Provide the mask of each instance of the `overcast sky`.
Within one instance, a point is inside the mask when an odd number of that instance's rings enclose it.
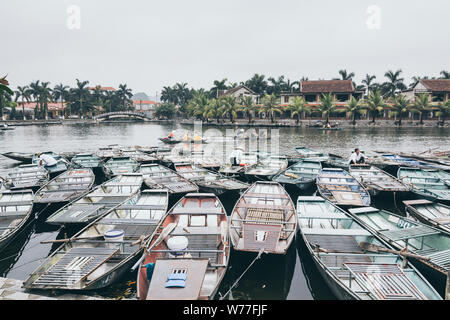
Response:
[[[274,76],[284,75],[294,81],[306,76],[312,79],[337,77],[339,68],[355,72],[357,83],[368,73],[377,75],[377,81],[384,81],[383,74],[388,70],[402,68],[408,84],[412,76],[439,76],[440,70],[450,70],[450,0],[410,0],[309,0],[146,0],[110,1],[104,0],[22,0],[4,1],[0,1],[0,17],[2,32],[0,51],[0,76],[7,73],[11,86],[23,85],[35,80],[50,81],[52,86],[60,82],[74,86],[76,78],[90,81],[90,85],[116,86],[120,83],[126,83],[136,92],[143,91],[150,95],[175,82],[187,82],[190,87],[211,87],[213,80],[225,78],[233,82],[244,81],[256,73]],[[67,9],[71,4],[80,7],[80,29],[69,29],[76,26],[76,15],[67,13]],[[374,5],[380,9],[379,20],[376,10],[368,12],[368,8]]]

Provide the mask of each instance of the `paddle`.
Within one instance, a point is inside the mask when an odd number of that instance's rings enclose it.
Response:
[[[100,237],[101,236],[96,236],[92,237],[84,237],[70,238],[54,240],[42,241],[39,243],[43,244],[56,243],[67,242],[75,240],[83,240],[96,239]]]
[[[366,242],[360,242],[359,245],[360,248],[365,251],[376,252],[376,253],[381,252],[387,252],[392,253],[403,256],[428,261],[432,258],[413,254],[403,251],[392,250],[387,248],[382,247],[377,245]]]
[[[176,223],[170,223],[170,224],[166,226],[156,240],[152,245],[152,246],[145,250],[147,252],[151,250],[152,248],[161,243],[164,239],[166,237],[174,230],[177,225]],[[141,258],[135,263],[131,269],[133,271],[140,265],[145,258],[147,254],[143,254]]]

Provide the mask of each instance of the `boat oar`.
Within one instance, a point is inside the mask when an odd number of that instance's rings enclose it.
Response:
[[[134,271],[142,262],[145,258],[146,257],[146,253],[151,250],[151,249],[157,245],[159,245],[164,239],[166,237],[174,230],[177,225],[176,223],[171,223],[165,227],[162,231],[161,233],[155,241],[149,248],[145,250],[145,252],[142,256],[135,264],[131,269],[131,271]]]
[[[53,240],[43,241],[39,242],[42,244],[56,243],[60,243],[67,242],[75,240],[87,240],[96,239],[100,237],[101,236],[96,236],[94,237],[85,237],[69,238]]]
[[[378,253],[379,252],[385,252],[392,253],[403,256],[428,261],[432,258],[426,257],[410,253],[405,251],[401,251],[393,250],[373,244],[366,242],[360,242],[359,245],[360,248],[365,251],[374,252]]]

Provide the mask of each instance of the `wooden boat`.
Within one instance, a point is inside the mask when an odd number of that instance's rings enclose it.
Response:
[[[321,196],[333,203],[344,206],[369,206],[371,201],[369,192],[353,177],[345,170],[338,168],[323,168],[319,174],[316,180],[318,191]]]
[[[34,200],[34,203],[59,203],[70,202],[77,198],[82,194],[90,190],[94,184],[95,180],[95,176],[91,169],[71,169],[59,175],[49,182],[36,192]]]
[[[440,284],[440,291],[444,291],[447,275],[450,268],[450,235],[443,232],[438,229],[426,225],[414,220],[400,216],[385,210],[381,210],[371,207],[361,208],[349,209],[350,214],[365,228],[369,230],[391,245],[395,250],[406,250],[411,253],[415,254],[417,258],[408,258],[421,270],[424,275],[428,275],[432,283]]]
[[[105,176],[112,178],[112,177],[128,173],[132,173],[138,171],[139,167],[139,163],[135,160],[129,157],[121,156],[119,157],[114,157],[109,160],[104,164],[103,169]]]
[[[42,154],[46,154],[54,158],[57,162],[55,165],[50,166],[44,165],[44,167],[50,174],[51,175],[56,175],[62,172],[67,170],[69,162],[66,159],[59,155],[53,152],[49,151],[50,152],[42,152]],[[39,164],[40,161],[37,155],[38,154],[34,154],[32,158],[32,163],[35,164]]]
[[[410,187],[412,191],[420,197],[429,200],[434,201],[436,200],[450,202],[450,186],[441,179],[429,174],[429,171],[414,168],[400,167],[397,173],[397,177],[404,183]]]
[[[321,276],[338,299],[344,300],[443,300],[432,286],[414,266],[408,262],[403,266],[404,260],[400,255],[389,252],[392,248],[373,233],[363,228],[354,218],[338,207],[320,197],[300,197],[297,202],[298,225],[304,242]]]
[[[258,252],[262,250],[266,253],[279,254],[285,254],[292,242],[295,234],[297,222],[294,205],[290,197],[283,187],[279,183],[273,182],[260,182],[255,182],[255,183],[245,191],[236,204],[231,215],[230,235],[233,246],[236,251]]]
[[[220,195],[226,192],[235,191],[240,191],[249,187],[249,184],[230,178],[226,177],[218,173],[210,171],[195,165],[188,163],[179,163],[175,164],[175,168],[176,172],[186,179],[195,183],[199,187],[202,192],[211,193],[218,195]]]
[[[138,193],[141,187],[143,179],[141,173],[135,173],[131,174],[125,174],[114,178],[98,186],[88,193],[83,195],[76,200],[64,206],[49,217],[45,222],[58,225],[70,225],[87,224],[106,213],[111,209],[125,202],[131,197]]]
[[[122,153],[118,150],[112,147],[101,147],[103,148],[99,148],[95,153],[96,156],[101,158],[104,159],[108,159],[122,155],[120,154]]]
[[[8,173],[8,185],[10,189],[14,190],[15,189],[34,188],[36,189],[41,187],[48,182],[49,174],[47,170],[42,166],[35,164],[28,164],[26,165],[20,165]]]
[[[428,200],[421,199],[419,200],[414,200],[402,201],[405,205],[406,212],[420,221],[426,224],[430,225],[450,234],[450,207],[440,203],[436,202],[432,202]]]
[[[258,162],[258,153],[254,152],[244,152],[241,159],[241,165],[237,166],[232,166],[231,164],[227,163],[223,165],[219,168],[218,172],[226,176],[231,177],[237,177],[243,175],[248,168],[251,168],[255,166]]]
[[[323,153],[306,147],[301,146],[303,147],[299,147],[295,148],[296,152],[303,157],[307,158],[308,157],[316,157],[322,155],[323,155]]]
[[[168,203],[168,193],[164,190],[146,190],[134,196],[123,204],[112,210],[103,217],[95,221],[69,239],[56,240],[64,243],[48,257],[46,261],[33,272],[24,283],[24,287],[30,289],[50,289],[83,290],[101,289],[110,285],[115,282],[134,265],[139,258],[143,254],[145,239],[152,235],[160,221],[166,214]],[[114,239],[113,234],[120,235]]]
[[[17,191],[4,191],[0,192],[0,250],[7,246],[26,223],[31,216],[33,207],[33,190],[19,190]]]
[[[214,194],[206,193],[191,193],[182,198],[168,213],[149,243],[138,272],[137,281],[137,295],[139,300],[202,300],[213,299],[226,272],[230,254],[230,250],[228,238],[229,233],[226,212],[221,202]],[[149,270],[154,271],[149,274]]]
[[[5,152],[7,153],[2,153],[3,156],[13,160],[25,163],[27,163],[31,164],[33,155],[32,153],[13,152]]]
[[[349,166],[349,160],[342,157],[336,155],[328,154],[328,159],[324,161],[324,165],[328,166],[329,167],[340,168],[346,170],[348,170]]]
[[[162,137],[164,138],[157,138],[164,143],[169,144],[177,144],[182,142],[182,140],[176,139],[170,139],[166,137]]]
[[[89,168],[93,169],[101,167],[103,164],[103,160],[99,157],[91,153],[81,153],[74,156],[71,161],[72,165],[72,167],[77,168]]]
[[[410,189],[402,182],[393,176],[374,166],[365,164],[357,164],[355,165],[350,165],[349,169],[349,173],[361,183],[369,192],[373,196],[375,196],[382,192],[408,192]]]
[[[412,167],[425,169],[430,168],[428,169],[433,169],[450,170],[450,166],[447,166],[414,159],[400,156],[395,154],[383,154],[382,157],[384,158],[395,162],[400,166]]]
[[[272,180],[279,183],[283,185],[293,185],[302,190],[307,189],[314,185],[318,174],[322,168],[321,162],[318,161],[302,160],[274,176]]]
[[[173,194],[194,192],[198,192],[198,186],[192,182],[184,178],[179,174],[174,171],[163,166],[158,164],[150,164],[146,165],[142,165],[140,171],[142,174],[144,179],[144,183],[150,188],[155,189],[168,189],[169,193]]]
[[[155,157],[145,153],[138,150],[123,150],[122,148],[121,152],[121,156],[126,157],[128,157],[140,163],[146,164],[150,163],[154,163],[158,161],[159,160]]]
[[[274,155],[270,155],[266,157],[259,160],[255,166],[249,167],[245,170],[245,175],[248,177],[252,177],[258,179],[269,180],[279,173],[287,168],[288,164],[287,158],[284,156]]]

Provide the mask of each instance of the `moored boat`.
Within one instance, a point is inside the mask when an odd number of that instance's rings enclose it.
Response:
[[[219,199],[214,194],[206,193],[192,193],[186,195],[172,207],[157,230],[154,234],[140,263],[137,279],[137,295],[140,300],[200,300],[213,299],[225,274],[228,265],[230,252],[228,223],[225,209]]]
[[[410,189],[402,182],[393,176],[374,166],[365,164],[358,164],[354,165],[349,165],[349,173],[355,178],[368,190],[371,195],[375,196],[383,192],[408,192]]]
[[[35,164],[28,164],[26,165],[20,165],[12,170],[8,175],[8,181],[6,184],[11,190],[18,189],[23,189],[28,188],[36,190],[41,187],[48,182],[49,174],[47,170],[42,166]]]
[[[83,195],[74,201],[64,206],[49,217],[46,221],[47,223],[61,225],[72,225],[87,224],[101,216],[111,209],[121,204],[140,191],[142,183],[142,174],[138,173],[131,173],[118,176],[96,187],[88,193]]]
[[[245,174],[248,178],[252,179],[256,179],[269,180],[282,171],[286,169],[288,165],[288,161],[285,156],[273,155],[268,155],[270,156],[260,158],[258,162],[255,166],[249,167],[245,170]]]
[[[236,166],[232,165],[229,163],[224,164],[219,168],[218,172],[226,176],[231,177],[237,177],[242,176],[247,169],[250,168],[255,167],[258,162],[258,153],[254,152],[244,152],[241,159],[241,164]]]
[[[99,157],[94,154],[90,153],[79,153],[81,154],[77,154],[71,159],[72,167],[77,168],[89,168],[93,169],[101,167],[103,164],[103,160]]]
[[[34,203],[65,203],[70,202],[77,198],[82,194],[90,190],[94,184],[95,180],[95,177],[91,169],[72,169],[60,174],[37,191],[34,198]]]
[[[217,195],[220,195],[226,192],[236,191],[240,191],[248,188],[250,186],[248,184],[219,174],[189,163],[179,163],[174,165],[176,172],[186,179],[195,183],[199,187],[202,192],[213,193]]]
[[[150,188],[155,189],[168,189],[170,194],[176,194],[194,192],[198,192],[198,186],[194,183],[184,178],[179,174],[174,171],[163,166],[158,164],[149,164],[147,165],[142,165],[140,169],[144,179],[144,183]]]
[[[397,166],[403,166],[424,169],[433,169],[450,170],[450,166],[443,165],[435,163],[424,161],[419,160],[411,158],[405,157],[400,156],[395,154],[382,154],[381,156],[385,159],[390,160],[388,161],[393,161],[399,165]]]
[[[0,250],[7,246],[26,223],[32,214],[33,204],[33,190],[0,191]]]
[[[102,147],[98,149],[95,153],[96,156],[101,158],[105,160],[107,160],[111,158],[116,157],[121,155],[121,152],[115,148],[108,146],[110,147]]]
[[[62,239],[54,241],[63,243],[47,260],[32,273],[24,283],[24,288],[37,289],[89,290],[104,288],[118,280],[139,258],[143,252],[146,240],[151,236],[166,213],[168,204],[168,193],[164,190],[146,190],[134,196],[123,204],[112,210],[102,218],[98,219],[69,239]]]
[[[255,182],[252,186],[245,191],[236,204],[231,214],[230,237],[235,251],[259,252],[262,250],[267,253],[278,254],[285,254],[292,242],[295,235],[297,222],[294,205],[290,197],[286,191],[279,183],[273,182]]]
[[[105,176],[109,178],[120,175],[124,174],[131,173],[138,171],[139,167],[139,163],[135,160],[125,156],[121,156],[119,157],[114,157],[109,160],[104,164],[103,169]]]
[[[293,185],[302,190],[307,189],[315,184],[316,178],[318,174],[322,168],[321,162],[317,161],[309,160],[300,160],[300,161],[278,174],[273,177],[272,180],[279,183],[283,185]]]
[[[413,200],[403,201],[407,213],[422,222],[437,228],[449,234],[450,234],[450,206],[445,205],[438,202],[433,202],[428,200],[422,199],[417,200]]]
[[[418,270],[395,251],[386,243],[371,232],[363,228],[354,218],[338,207],[320,197],[299,197],[297,203],[298,225],[304,242],[321,276],[333,293],[338,299],[347,300],[443,300],[437,292]]]
[[[33,155],[33,153],[14,152],[5,152],[7,153],[2,153],[3,156],[13,160],[25,163],[31,164]]]
[[[317,177],[316,184],[320,195],[331,202],[343,206],[369,206],[371,200],[370,195],[366,189],[353,177],[345,170],[338,168],[323,168]]]
[[[409,258],[419,269],[425,276],[429,276],[430,280],[439,290],[443,294],[447,276],[450,266],[450,236],[436,228],[425,225],[417,221],[397,215],[388,211],[370,207],[362,208],[349,209],[350,214],[365,228],[369,230],[391,245],[396,250],[405,250],[417,256],[417,258]]]
[[[397,177],[404,183],[410,187],[412,192],[413,192],[421,198],[424,198],[428,200],[434,201],[436,200],[446,202],[450,202],[450,188],[449,184],[437,177],[429,173],[429,171],[415,168],[400,167],[397,173]]]
[[[138,150],[132,150],[134,149],[128,150],[122,149],[121,152],[121,156],[128,157],[135,160],[136,161],[143,164],[154,163],[158,161],[159,160],[155,157],[146,153],[142,152]]]

